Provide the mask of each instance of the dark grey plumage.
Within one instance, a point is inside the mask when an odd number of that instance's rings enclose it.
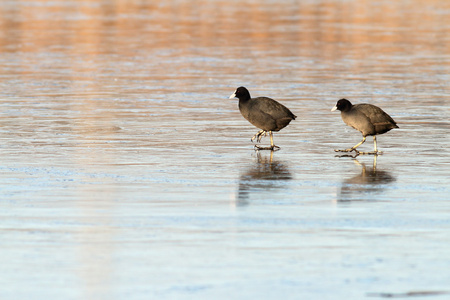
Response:
[[[373,136],[374,142],[374,152],[368,152],[371,154],[375,154],[379,153],[376,144],[376,135],[385,133],[395,128],[399,128],[394,120],[385,112],[380,108],[374,105],[368,104],[360,104],[352,105],[352,103],[346,99],[340,99],[331,111],[340,110],[342,119],[346,124],[361,132],[363,136],[363,140],[352,148],[341,150],[336,150],[334,151],[348,152],[355,151],[358,153],[362,153],[355,149],[363,143],[364,143],[367,136]]]
[[[278,131],[287,126],[290,122],[297,117],[286,107],[280,103],[268,97],[263,97],[251,98],[249,91],[244,87],[240,87],[229,97],[232,98],[237,97],[239,100],[239,109],[244,118],[248,120],[253,125],[261,129],[251,140],[257,139],[260,143],[261,138],[268,133],[270,134],[271,142],[271,147],[265,147],[255,146],[259,149],[271,149],[269,150],[279,149],[279,147],[273,144],[273,140],[272,131]]]

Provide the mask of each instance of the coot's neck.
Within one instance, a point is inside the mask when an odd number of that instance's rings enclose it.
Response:
[[[341,112],[347,112],[351,110],[353,106],[351,102],[347,101],[346,101],[342,107],[340,107]]]
[[[251,98],[249,97],[240,97],[239,100],[240,103],[244,103],[249,101]]]
[[[247,108],[249,103],[249,100],[251,99],[245,98],[239,98],[238,105],[239,108],[242,112],[242,110]]]
[[[350,111],[353,105],[349,104],[351,105],[347,105],[341,109],[341,112],[346,112]]]

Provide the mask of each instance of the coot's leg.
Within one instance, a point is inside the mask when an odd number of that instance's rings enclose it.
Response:
[[[255,139],[256,139],[258,143],[261,141],[263,134],[264,136],[268,133],[266,131],[262,130],[261,130],[251,138],[252,143]]]
[[[271,146],[271,150],[275,151],[280,149],[280,147],[275,145],[274,146],[273,138],[273,134],[271,130],[269,133],[270,134]]]
[[[257,138],[258,134],[260,134],[262,130],[260,131],[254,135],[251,139],[251,143],[252,142]]]
[[[376,136],[374,134],[373,138],[374,142],[374,151],[372,152],[360,152],[360,154],[375,154],[373,155],[381,154],[381,151],[378,151],[377,148]]]
[[[274,146],[273,139],[273,135],[272,131],[269,131],[270,138],[271,144],[271,146],[269,147],[263,147],[256,145],[254,146],[259,150],[269,150],[276,151],[280,149],[280,147],[275,145]]]
[[[366,138],[364,135],[363,138],[361,142],[351,148],[342,150],[336,149],[333,151],[338,152],[350,152],[355,151],[357,153],[363,154],[363,153],[358,151],[357,149],[356,151],[356,148],[363,144],[365,142]]]
[[[265,131],[263,130],[258,136],[257,142],[260,143],[263,136],[264,138],[267,134],[267,131]]]

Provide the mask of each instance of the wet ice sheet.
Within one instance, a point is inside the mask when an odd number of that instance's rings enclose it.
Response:
[[[231,165],[219,181],[217,173],[207,174],[197,169],[198,178],[192,179],[186,174],[160,176],[156,183],[151,177],[128,175],[139,172],[132,166],[111,166],[110,172],[75,172],[68,175],[56,170],[28,169],[28,173],[41,179],[29,180],[30,190],[11,194],[2,215],[4,244],[2,250],[8,286],[1,289],[6,296],[21,295],[24,299],[32,292],[41,297],[124,297],[131,294],[134,298],[151,297],[179,298],[188,297],[221,297],[225,294],[238,298],[259,297],[276,298],[281,294],[320,295],[329,299],[336,297],[328,291],[333,290],[342,297],[361,297],[369,292],[428,290],[445,290],[446,277],[434,272],[448,269],[448,208],[442,201],[448,191],[438,184],[420,183],[393,161],[388,164],[395,167],[387,171],[384,162],[390,162],[387,155],[379,158],[376,172],[370,169],[371,159],[358,159],[366,164],[367,182],[361,174],[364,168],[350,160],[329,158],[335,165],[329,175],[318,176],[316,169],[327,170],[327,163],[313,160],[315,156],[302,160],[301,155],[278,152],[271,163],[268,155],[262,154],[260,160],[245,149],[237,157],[230,155],[225,159],[242,159],[233,172]],[[14,283],[23,281],[30,282],[28,289],[18,290]],[[13,170],[16,177],[23,176],[24,170]],[[47,269],[36,278],[35,270]],[[416,170],[421,167],[413,166],[407,170]],[[299,160],[292,164],[292,156]],[[431,195],[438,200],[427,199]]]
[[[90,298],[94,299],[147,298],[179,299],[196,298],[214,299],[285,298],[352,299],[437,292],[433,298],[447,298],[449,271],[449,212],[448,93],[448,4],[440,2],[400,4],[387,1],[349,3],[325,2],[252,3],[213,1],[192,4],[182,2],[154,5],[137,2],[18,2],[4,2],[2,14],[1,96],[2,102],[0,136],[1,246],[0,299]],[[328,112],[340,97],[382,106],[401,126],[377,139],[384,154],[377,157],[376,167],[372,156],[336,157],[332,149],[352,146],[361,139],[360,134],[342,123],[338,113]],[[283,148],[271,156],[269,152],[254,153],[250,139],[256,131],[238,112],[236,101],[227,99],[238,85],[246,85],[254,96],[271,96],[289,107],[299,118],[275,136],[275,142]],[[244,20],[235,17],[241,13],[251,16]],[[372,149],[371,140],[361,148]]]

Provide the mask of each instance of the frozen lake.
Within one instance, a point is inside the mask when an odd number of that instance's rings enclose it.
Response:
[[[450,299],[450,1],[310,1],[170,1],[152,5],[150,1],[30,1],[20,0],[0,2],[0,209],[0,299],[374,299],[381,298]],[[299,118],[273,136],[281,151],[254,151],[250,139],[258,130],[241,117],[236,100],[227,98],[239,86],[246,86],[254,97],[267,96],[282,102]],[[364,102],[380,106],[396,120],[400,128],[377,137],[382,155],[339,156],[333,149],[350,147],[361,141],[361,134],[343,123],[338,112],[329,112],[338,99],[345,97],[354,103]],[[371,136],[360,149],[373,150]]]

